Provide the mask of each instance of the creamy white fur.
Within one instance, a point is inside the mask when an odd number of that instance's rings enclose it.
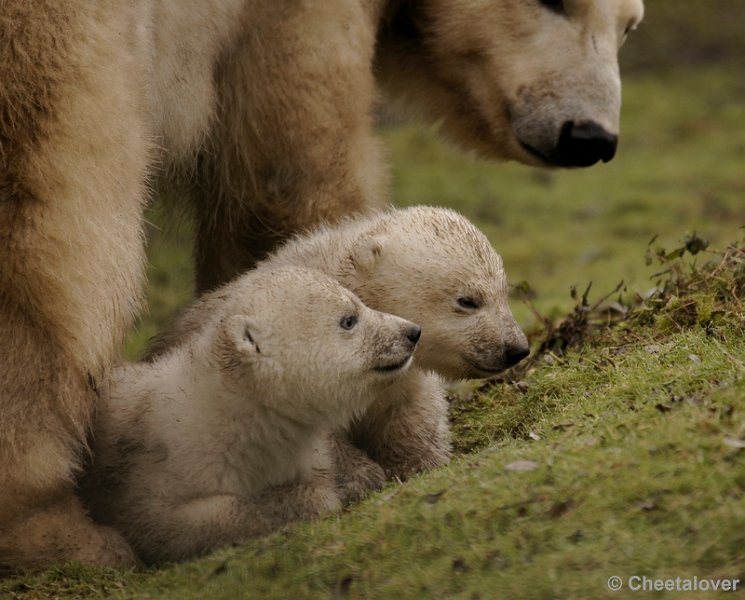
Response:
[[[444,464],[450,456],[447,404],[441,376],[450,379],[482,377],[500,372],[511,365],[508,352],[527,351],[527,340],[512,316],[508,304],[506,276],[501,259],[483,234],[461,215],[449,209],[422,206],[399,210],[390,210],[346,221],[294,238],[259,265],[263,268],[294,265],[314,269],[334,278],[374,309],[396,314],[421,325],[422,333],[413,368],[392,386],[378,395],[367,411],[345,434],[382,466],[389,477],[405,478],[414,472]],[[369,465],[366,470],[354,451],[340,448],[336,458],[343,498],[356,499],[368,488],[381,484],[383,474]],[[212,301],[208,295],[202,303],[188,310],[154,341],[149,352],[154,357],[187,340],[220,300]],[[466,310],[457,304],[461,296],[478,300],[478,309]],[[343,453],[354,455],[350,460]]]
[[[329,432],[347,425],[406,371],[416,344],[407,337],[419,328],[408,321],[369,309],[338,283],[316,272],[293,268],[254,270],[212,294],[209,314],[204,314],[199,333],[153,363],[128,365],[114,371],[109,393],[100,404],[94,428],[95,461],[82,486],[96,520],[117,527],[147,563],[185,559],[226,544],[268,532],[292,520],[319,516],[341,507],[334,486],[328,446]],[[353,314],[358,322],[350,330],[340,326],[343,319]],[[394,371],[379,371],[390,364],[401,365]]]

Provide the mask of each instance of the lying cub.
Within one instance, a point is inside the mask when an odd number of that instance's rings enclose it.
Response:
[[[146,563],[186,559],[227,544],[267,533],[290,521],[321,515],[339,509],[340,503],[333,482],[328,445],[329,431],[346,427],[398,381],[409,367],[421,330],[409,321],[369,309],[352,293],[322,274],[294,267],[266,267],[252,271],[210,295],[207,312],[199,301],[195,306],[203,318],[187,340],[150,363],[121,366],[112,376],[109,395],[101,402],[94,428],[94,465],[82,482],[82,490],[94,518],[119,529]]]
[[[335,439],[340,488],[345,499],[353,500],[382,483],[385,474],[377,465],[364,460],[360,448],[383,468],[388,477],[404,478],[417,471],[447,463],[450,453],[447,407],[443,385],[436,373],[448,379],[488,377],[516,364],[529,354],[528,341],[513,318],[508,304],[506,276],[501,259],[484,235],[463,216],[449,209],[421,206],[398,210],[390,210],[342,222],[290,240],[262,264],[276,266],[294,265],[319,270],[356,293],[367,306],[415,321],[423,328],[414,368],[382,394],[347,432],[357,448],[344,446],[343,439]],[[208,295],[205,302],[187,311],[150,346],[151,359],[187,338],[214,309]]]

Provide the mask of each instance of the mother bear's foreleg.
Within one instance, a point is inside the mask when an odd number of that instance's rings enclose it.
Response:
[[[197,291],[211,289],[249,267],[288,236],[325,220],[332,220],[386,203],[388,180],[380,146],[372,131],[372,112],[375,94],[372,68],[376,23],[362,3],[335,0],[327,2],[283,4],[251,9],[251,19],[233,51],[219,64],[216,73],[217,113],[198,172],[197,207]]]
[[[85,452],[89,424],[104,375],[120,349],[123,337],[140,304],[143,258],[142,217],[149,150],[142,82],[137,74],[143,58],[137,55],[132,3],[103,9],[96,2],[64,3],[9,0],[3,4],[0,36],[8,35],[9,43],[0,44],[0,116],[0,291],[0,570],[29,570],[68,560],[111,565],[134,564],[134,555],[118,533],[90,522],[75,494],[75,476]]]

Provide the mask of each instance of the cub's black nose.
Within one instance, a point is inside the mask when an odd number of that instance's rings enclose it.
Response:
[[[508,346],[505,350],[505,361],[508,367],[512,367],[528,356],[530,352],[529,346],[520,344],[522,345]]]
[[[607,131],[600,125],[593,121],[589,121],[577,123],[573,121],[567,121],[562,125],[556,152],[560,165],[570,167],[574,166],[579,167],[591,166],[600,160],[607,163],[615,156],[618,140],[618,136]]]
[[[406,333],[407,339],[414,345],[416,345],[420,338],[421,334],[421,327],[415,325],[409,329]]]

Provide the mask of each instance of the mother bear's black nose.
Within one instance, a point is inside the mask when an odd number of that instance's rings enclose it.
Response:
[[[601,160],[606,163],[614,157],[618,141],[618,136],[607,131],[600,125],[593,121],[578,122],[566,121],[561,128],[556,152],[559,164],[568,167],[580,167],[590,166]]]
[[[505,349],[505,360],[508,367],[514,366],[530,354],[529,346],[525,343],[517,343],[519,344],[507,346]]]
[[[413,325],[406,333],[407,339],[414,345],[419,341],[421,334],[421,329],[418,325]]]

